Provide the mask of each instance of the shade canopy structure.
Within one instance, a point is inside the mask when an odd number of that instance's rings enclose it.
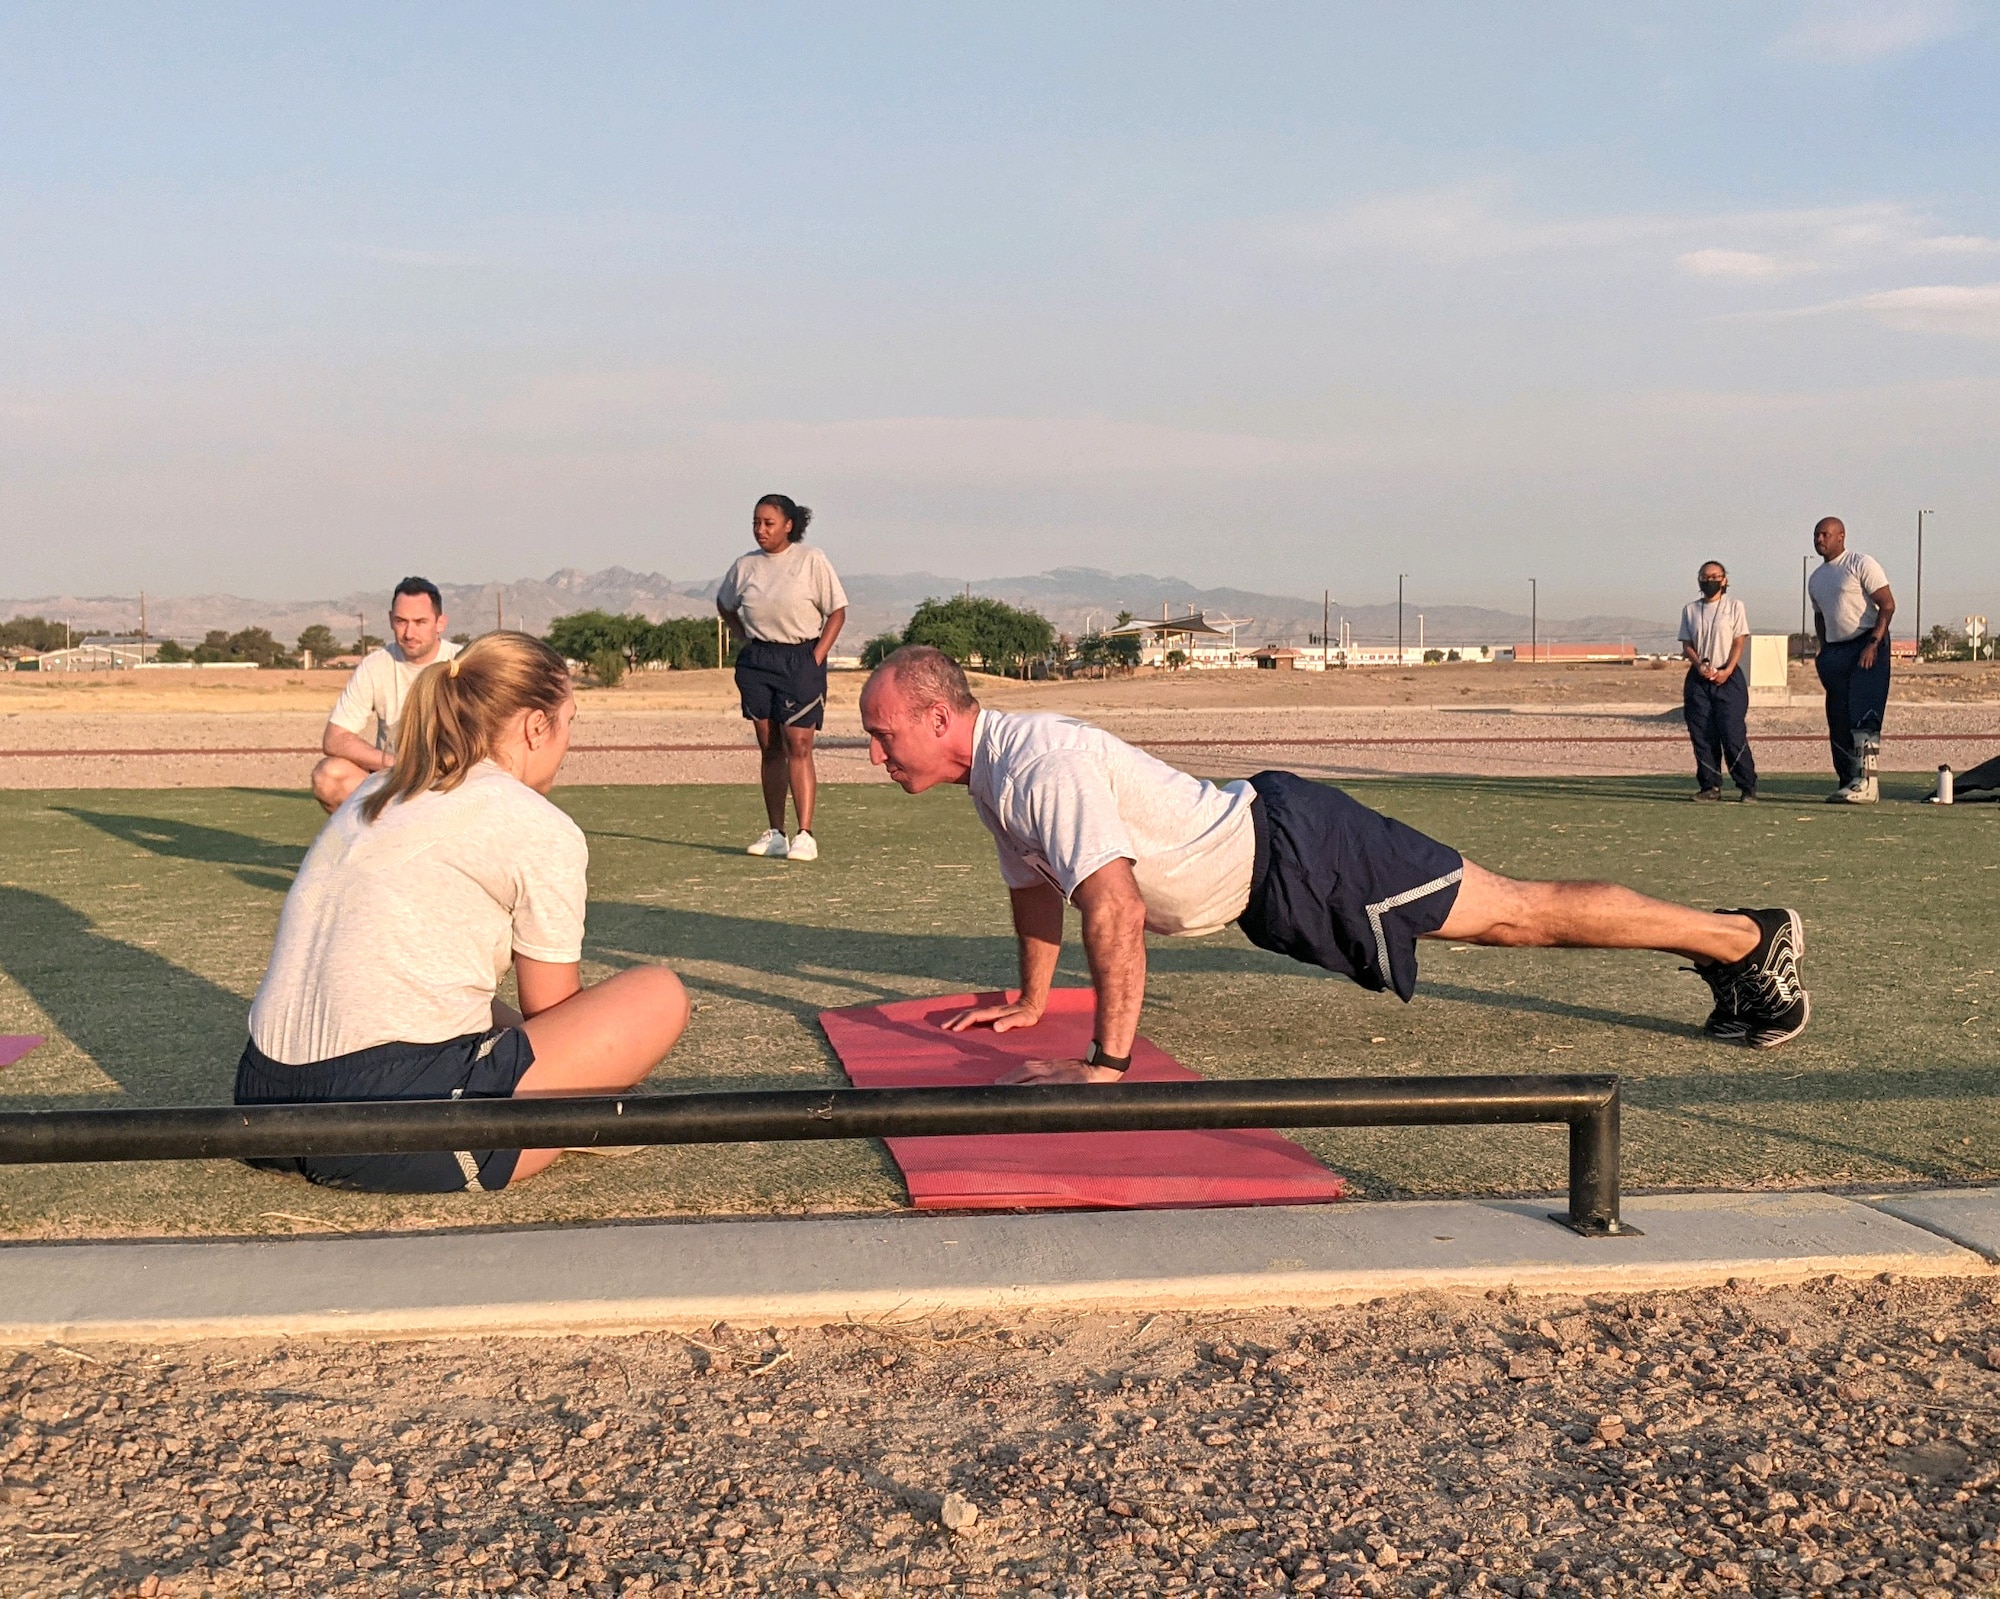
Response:
[[[1229,637],[1229,630],[1209,623],[1201,611],[1192,611],[1181,617],[1163,616],[1160,620],[1136,619],[1109,630],[1107,637],[1137,637],[1144,639],[1205,635],[1217,637]]]

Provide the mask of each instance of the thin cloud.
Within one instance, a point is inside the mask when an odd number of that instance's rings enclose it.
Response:
[[[1813,263],[1791,262],[1764,252],[1713,248],[1687,252],[1676,258],[1676,265],[1689,274],[1702,278],[1776,279],[1816,270]]]
[[[1688,276],[1717,281],[1770,281],[1809,273],[1879,269],[1910,258],[2000,253],[2000,239],[1940,231],[1932,217],[1898,202],[1785,210],[1681,214],[1629,213],[1587,217],[1537,217],[1509,204],[1502,186],[1484,185],[1380,195],[1331,213],[1265,218],[1237,234],[1269,257],[1317,263],[1383,254],[1447,267],[1534,255],[1623,256],[1638,266],[1669,263]]]
[[[1987,339],[2000,338],[2000,282],[1976,285],[1919,285],[1852,297],[1770,314],[1785,317],[1860,315],[1897,331]]]
[[[1974,18],[1961,0],[1817,0],[1808,5],[1797,23],[1777,41],[1777,53],[1799,59],[1843,63],[1867,63],[1919,51],[1971,30]]]

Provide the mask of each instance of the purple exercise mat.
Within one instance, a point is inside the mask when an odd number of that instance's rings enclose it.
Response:
[[[14,1064],[35,1048],[46,1041],[42,1035],[0,1035],[0,1069]]]

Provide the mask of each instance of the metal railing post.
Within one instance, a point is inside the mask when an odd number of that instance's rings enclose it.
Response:
[[[1568,1122],[1569,1210],[1566,1215],[1552,1217],[1585,1237],[1636,1236],[1638,1231],[1623,1224],[1620,1218],[1620,1089],[1617,1085],[1603,1102]]]

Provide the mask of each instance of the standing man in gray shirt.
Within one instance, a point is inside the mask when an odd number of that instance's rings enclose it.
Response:
[[[1748,674],[1742,662],[1751,636],[1746,612],[1741,602],[1727,595],[1728,575],[1721,562],[1711,560],[1702,566],[1697,576],[1702,598],[1685,605],[1678,637],[1690,668],[1684,683],[1684,712],[1697,766],[1698,802],[1722,799],[1721,771],[1725,764],[1745,803],[1757,799],[1757,773],[1747,740]]]
[[[1824,564],[1809,577],[1808,586],[1820,648],[1816,666],[1825,694],[1825,709],[1833,764],[1840,786],[1828,799],[1830,803],[1871,804],[1879,801],[1877,762],[1890,684],[1890,628],[1896,605],[1884,569],[1873,557],[1846,548],[1846,531],[1840,518],[1826,517],[1815,526],[1812,540]]]

